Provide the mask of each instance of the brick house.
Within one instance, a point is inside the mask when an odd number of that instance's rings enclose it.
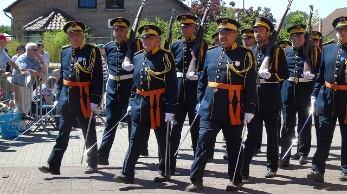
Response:
[[[111,37],[112,31],[108,26],[108,22],[112,17],[121,16],[128,18],[132,22],[136,16],[137,11],[141,3],[141,0],[16,0],[16,1],[3,10],[4,12],[11,13],[12,17],[12,34],[19,39],[24,39],[28,40],[28,36],[41,36],[44,31],[51,30],[61,29],[64,24],[65,20],[70,20],[72,19],[84,22],[89,29],[91,34],[95,37]],[[168,20],[170,17],[172,7],[175,8],[177,14],[189,12],[189,7],[184,4],[181,0],[147,0],[145,6],[142,16],[142,18],[155,19],[153,18],[159,17]]]

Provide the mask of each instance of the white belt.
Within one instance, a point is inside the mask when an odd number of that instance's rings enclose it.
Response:
[[[294,81],[299,82],[311,82],[314,80],[311,80],[303,78],[296,78],[296,81],[294,77],[290,77],[286,80],[293,82],[296,82]]]
[[[263,84],[270,83],[280,83],[277,81],[267,81],[264,79],[259,79],[259,83]]]
[[[182,78],[184,74],[182,73],[184,72],[176,72],[177,78]]]
[[[109,74],[109,79],[111,79],[117,81],[125,80],[133,78],[133,74],[122,75],[118,76]]]

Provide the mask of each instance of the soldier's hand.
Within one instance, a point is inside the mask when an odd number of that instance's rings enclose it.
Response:
[[[316,76],[309,71],[307,71],[303,73],[303,77],[308,80],[311,80]]]
[[[134,69],[134,65],[131,63],[129,58],[125,57],[124,61],[122,63],[122,68],[127,71],[132,71]]]
[[[311,97],[310,104],[310,113],[314,113],[315,109],[315,105],[316,99],[315,97]]]
[[[269,79],[271,77],[271,73],[267,70],[269,69],[263,69],[265,70],[260,70],[258,73],[259,76],[264,79]]]
[[[200,108],[200,103],[198,103],[195,108],[195,111],[198,112]]]
[[[244,118],[244,123],[246,124],[250,123],[253,118],[254,118],[254,114],[252,113],[245,113]]]
[[[98,105],[94,103],[90,103],[91,110],[93,111],[97,111],[99,108],[99,106]]]
[[[186,74],[186,78],[189,80],[194,81],[198,80],[198,76],[194,73],[196,72],[189,72]]]
[[[172,113],[165,113],[165,122],[169,122],[173,120],[174,114]]]
[[[129,106],[127,108],[127,115],[129,115],[131,111],[131,108],[133,107]]]

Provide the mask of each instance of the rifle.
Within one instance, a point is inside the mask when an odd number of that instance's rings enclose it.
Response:
[[[307,30],[306,34],[305,35],[305,41],[304,54],[306,59],[305,60],[304,68],[303,72],[306,72],[311,70],[313,66],[312,61],[313,57],[313,51],[312,34],[312,23],[313,9],[313,5],[310,5],[310,11],[308,19]]]
[[[124,61],[130,61],[130,63],[132,63],[134,50],[135,49],[134,47],[135,43],[136,33],[138,26],[139,20],[143,10],[145,3],[146,0],[142,0],[141,6],[139,8],[136,16],[132,27],[130,33],[129,38],[127,42],[127,47],[128,49]]]
[[[187,73],[192,72],[196,72],[197,69],[199,69],[198,66],[200,62],[199,60],[200,56],[200,52],[199,52],[203,43],[203,40],[205,27],[207,16],[211,5],[211,1],[209,0],[206,7],[201,21],[197,32],[195,41],[192,47],[192,51],[194,55],[192,55],[192,59],[190,63],[188,68]]]
[[[275,30],[272,34],[270,38],[270,40],[265,53],[266,53],[265,57],[259,69],[259,71],[261,70],[268,69],[270,72],[269,66],[271,59],[271,53],[272,49],[275,44],[279,34],[281,28],[283,24],[285,18],[288,12],[293,1],[294,0],[288,0],[288,4],[286,9],[284,13],[278,26],[277,30]]]
[[[175,10],[173,7],[172,12],[169,22],[168,29],[167,37],[164,44],[164,49],[169,50],[170,50],[170,47],[172,43],[172,30],[174,19]]]

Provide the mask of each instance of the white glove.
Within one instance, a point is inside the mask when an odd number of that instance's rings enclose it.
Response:
[[[310,109],[310,113],[314,113],[315,109],[314,110],[316,98],[315,97],[311,97],[311,104]]]
[[[303,77],[308,80],[312,80],[315,76],[315,75],[310,73],[310,71],[307,71],[303,73]]]
[[[131,108],[133,107],[129,106],[127,108],[127,114],[129,115],[131,111]]]
[[[127,71],[132,71],[134,69],[134,65],[130,62],[130,59],[126,57],[122,63],[122,68]]]
[[[259,76],[264,79],[269,79],[271,77],[271,73],[267,70],[269,69],[263,69],[265,70],[260,70],[258,73]]]
[[[165,122],[169,122],[173,120],[174,114],[172,113],[165,113]]]
[[[96,111],[99,107],[98,105],[94,103],[90,103],[90,106],[92,111]]]
[[[196,72],[189,72],[186,74],[186,78],[189,80],[194,81],[198,80],[198,76],[194,73]]]
[[[195,108],[195,111],[198,112],[200,108],[200,103],[198,103]]]
[[[254,118],[254,114],[252,113],[245,113],[244,116],[244,123],[246,124],[250,123],[253,118]]]

